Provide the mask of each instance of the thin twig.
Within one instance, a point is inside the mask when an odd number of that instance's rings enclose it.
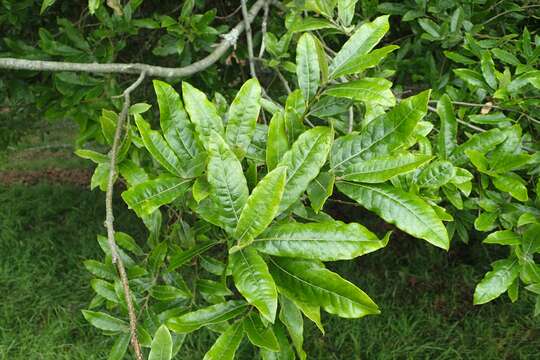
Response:
[[[265,4],[267,0],[258,0],[251,8],[246,17],[246,21],[242,21],[238,24],[229,32],[221,37],[224,39],[215,47],[214,51],[204,58],[189,65],[184,67],[175,68],[156,66],[146,64],[134,63],[123,64],[121,63],[110,63],[106,64],[94,63],[76,63],[56,61],[49,61],[33,60],[10,58],[0,58],[0,68],[18,70],[43,71],[70,71],[94,73],[113,73],[138,74],[145,72],[147,76],[167,78],[176,77],[186,77],[204,70],[218,61],[237,40],[239,35],[244,31],[246,23],[251,23],[255,17]]]
[[[118,255],[118,251],[115,239],[113,205],[112,206],[115,179],[116,175],[116,167],[117,155],[121,140],[122,129],[128,115],[130,104],[130,94],[145,79],[145,73],[143,70],[138,79],[123,92],[124,102],[121,112],[118,117],[112,147],[110,153],[110,165],[106,195],[106,215],[105,226],[107,230],[108,242],[111,252],[112,261],[116,266],[120,277],[124,292],[129,316],[131,339],[131,343],[135,353],[137,360],[144,360],[137,336],[137,319],[131,296],[127,274],[122,260]]]
[[[505,11],[502,12],[494,16],[487,20],[483,23],[480,25],[484,26],[494,20],[500,17],[513,12],[517,12],[520,10],[525,10],[531,8],[540,7],[540,4],[536,4],[538,5],[529,5],[523,6],[518,9],[512,9]]]
[[[245,29],[247,41],[248,53],[250,72],[251,77],[257,78],[255,67],[254,59],[253,44],[251,27],[249,19],[249,16],[247,8],[246,0],[241,0],[242,13],[244,19]],[[266,1],[263,2],[266,3]]]
[[[278,77],[282,83],[284,87],[287,92],[287,94],[290,94],[292,91],[286,79],[283,75],[279,70],[280,69],[276,69],[276,73]]]
[[[348,133],[351,133],[353,131],[354,117],[354,110],[353,106],[350,106],[349,109],[349,120],[348,129]]]
[[[269,2],[266,2],[264,5],[263,18],[261,26],[261,34],[262,32],[261,39],[261,43],[260,50],[258,56],[261,59],[263,55],[265,50],[266,35],[267,31],[267,26],[269,11]]]

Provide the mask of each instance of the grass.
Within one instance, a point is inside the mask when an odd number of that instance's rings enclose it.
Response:
[[[532,300],[522,291],[524,298],[512,305],[505,296],[489,304],[478,307],[471,304],[474,285],[488,268],[490,261],[502,255],[475,244],[467,246],[456,244],[448,254],[420,241],[404,237],[395,237],[386,249],[351,262],[334,263],[330,266],[364,289],[380,306],[383,314],[358,320],[347,320],[323,315],[327,335],[322,336],[309,321],[305,321],[306,333],[305,348],[312,359],[537,359],[540,346],[540,322],[532,317]],[[41,184],[29,187],[18,185],[0,189],[0,327],[0,358],[13,360],[24,359],[106,359],[111,342],[109,338],[101,335],[84,321],[80,312],[88,303],[93,293],[88,284],[90,277],[81,264],[84,259],[101,257],[95,238],[96,233],[103,233],[103,194],[69,186]],[[188,337],[181,352],[181,359],[201,359],[216,335],[205,331],[200,331]],[[119,228],[137,234],[142,232],[139,221],[117,200],[117,223]],[[240,360],[257,358],[245,340],[239,351]]]

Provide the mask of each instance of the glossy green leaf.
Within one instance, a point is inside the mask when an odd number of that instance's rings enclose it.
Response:
[[[267,264],[254,248],[247,248],[231,254],[229,258],[235,285],[241,294],[245,297],[247,301],[258,309],[262,316],[272,323],[274,322],[277,308],[277,290],[273,279],[269,272]]]
[[[455,168],[452,163],[448,161],[438,160],[431,163],[423,169],[418,175],[416,179],[416,185],[420,187],[436,189],[448,183],[454,177],[456,172]]]
[[[474,304],[478,305],[486,303],[498,297],[506,291],[507,291],[513,282],[519,275],[519,266],[516,260],[508,259],[495,261],[492,265],[493,270],[485,274],[484,278],[476,286],[474,294]]]
[[[307,102],[316,94],[319,86],[321,76],[318,57],[316,39],[309,33],[304,33],[300,38],[297,45],[296,54],[296,72],[299,86],[302,92],[304,98]]]
[[[508,64],[516,66],[522,65],[521,64],[519,60],[515,55],[510,52],[497,48],[493,48],[495,49],[491,49],[491,51],[496,58]]]
[[[250,145],[255,129],[261,106],[261,88],[257,79],[250,79],[244,83],[238,92],[229,109],[227,119],[228,118],[225,138],[233,149],[239,149],[243,153],[247,152],[248,146]]]
[[[325,94],[335,97],[344,98],[389,107],[395,105],[395,97],[390,89],[392,86],[392,82],[382,78],[371,78],[367,77],[359,80],[355,80],[345,83],[334,85],[328,88],[325,92]]]
[[[484,239],[483,243],[493,244],[508,245],[521,245],[521,239],[519,235],[514,232],[510,230],[500,230],[502,231],[497,231],[490,234]]]
[[[456,166],[464,165],[467,161],[467,157],[465,153],[466,150],[476,150],[482,153],[486,153],[502,142],[506,139],[506,135],[498,129],[492,129],[485,132],[476,134],[472,136],[464,143],[455,148],[449,158],[449,160]]]
[[[94,291],[99,295],[106,299],[115,303],[118,303],[118,298],[114,289],[114,285],[106,281],[99,279],[92,279],[90,283]]]
[[[273,258],[271,262],[270,271],[278,286],[280,292],[286,296],[315,306],[319,306],[329,313],[348,318],[359,318],[366,315],[379,313],[377,305],[361,290],[354,285],[337,274],[325,268],[323,264],[317,261],[288,258]]]
[[[418,19],[418,23],[423,30],[434,38],[439,38],[441,37],[440,28],[435,22],[430,19],[426,18],[420,18],[422,19]]]
[[[200,255],[219,243],[215,241],[207,241],[196,245],[189,249],[181,252],[172,256],[169,264],[168,271],[172,271],[188,262],[194,257]]]
[[[416,169],[430,161],[433,157],[429,155],[406,153],[398,153],[398,154],[375,158],[351,164],[340,175],[346,180],[369,183],[381,183],[386,181],[397,175],[406,173]]]
[[[285,153],[289,150],[289,146],[287,134],[285,126],[285,121],[282,112],[276,112],[270,121],[268,132],[268,137],[266,151],[266,165],[269,170],[273,170],[282,158]]]
[[[296,201],[306,189],[311,181],[315,178],[326,161],[333,139],[333,132],[331,128],[319,126],[302,133],[292,146],[290,150],[285,154],[277,166],[285,166],[287,169],[287,178],[284,191],[279,208],[279,212],[284,211]]]
[[[334,143],[330,157],[331,170],[336,171],[341,171],[352,164],[358,163],[365,160],[386,155],[395,150],[405,145],[407,140],[413,133],[418,123],[425,115],[427,111],[427,105],[430,93],[429,90],[408,98],[402,101],[388,112],[372,121],[359,133],[350,134],[339,138]]]
[[[509,194],[516,199],[523,202],[528,200],[528,193],[527,188],[523,180],[517,175],[511,173],[507,173],[509,174],[499,176],[492,178],[493,185],[498,189]]]
[[[344,66],[337,72],[333,76],[334,78],[338,78],[342,76],[359,73],[367,69],[372,68],[376,66],[390,53],[398,49],[400,47],[396,45],[389,45],[384,47],[374,50],[360,57],[355,58],[354,61],[349,62],[346,66]]]
[[[458,77],[462,80],[469,85],[474,87],[477,88],[487,88],[486,84],[485,84],[483,76],[479,73],[475,71],[468,69],[454,69],[453,71],[457,77]]]
[[[279,344],[277,339],[273,331],[272,326],[264,326],[258,314],[252,313],[244,318],[243,323],[244,330],[248,338],[253,345],[275,352],[279,351]]]
[[[336,55],[333,60],[330,66],[330,78],[336,78],[351,73],[349,69],[353,67],[356,62],[370,52],[379,42],[389,29],[388,16],[384,15],[377,18],[372,22],[368,22],[359,27],[357,31],[351,36]]]
[[[207,169],[207,179],[211,189],[209,197],[217,208],[220,220],[225,226],[227,231],[232,232],[237,225],[243,208],[246,203],[249,193],[246,181],[241,164],[236,156],[219,134],[213,131],[213,135],[208,145],[209,153],[209,157]]]
[[[457,145],[457,122],[454,113],[450,97],[445,94],[438,100],[436,110],[440,120],[440,127],[437,139],[438,153],[440,157],[444,160],[448,158]]]
[[[402,230],[411,235],[418,238],[423,239],[436,246],[447,250],[449,247],[449,240],[446,228],[433,209],[422,199],[418,196],[386,184],[363,184],[344,182],[337,182],[338,189],[346,195],[360,204],[367,209],[376,213],[386,221],[395,225]]]
[[[247,305],[248,304],[242,301],[231,300],[226,302],[214,305],[181,315],[177,317],[173,317],[167,320],[166,325],[171,330],[178,333],[190,333],[204,326],[216,324],[232,319],[245,312]]]
[[[382,240],[363,226],[357,223],[346,224],[339,221],[332,222],[310,223],[286,223],[272,226],[254,240],[253,246],[261,252],[277,256],[282,256],[294,258],[313,259],[328,261],[351,259],[377,250],[387,245],[390,233]]]
[[[163,301],[172,301],[180,299],[186,299],[190,297],[190,294],[184,290],[170,285],[154,285],[150,290],[150,296],[158,300]]]
[[[129,333],[122,333],[121,335],[117,336],[117,337],[109,353],[107,360],[120,360],[124,359],[124,357],[129,345],[131,337]]]
[[[134,186],[122,193],[122,197],[131,210],[132,209],[140,216],[148,215],[152,213],[161,206],[172,202],[184,194],[191,184],[191,180],[183,179],[164,174],[156,178]]]
[[[83,315],[85,319],[95,327],[102,330],[113,332],[129,332],[129,325],[124,321],[102,312],[96,312],[88,310],[82,310]]]
[[[200,139],[205,146],[209,144],[212,137],[212,131],[214,131],[221,135],[224,133],[224,128],[222,120],[218,114],[216,108],[213,103],[209,101],[204,93],[192,86],[186,82],[182,82],[182,91],[185,107]]]
[[[338,17],[345,27],[351,25],[351,23],[355,13],[355,6],[358,0],[338,0]]]
[[[300,89],[297,89],[289,94],[286,101],[285,105],[284,118],[285,128],[288,139],[290,145],[297,139],[300,134],[304,132],[306,128],[303,123],[304,119],[304,114],[306,110],[306,102],[304,98]]]
[[[216,341],[205,355],[203,360],[233,360],[236,352],[244,336],[244,330],[242,322],[237,322],[228,327],[226,331],[218,337]]]
[[[285,185],[287,168],[283,166],[279,166],[266,175],[256,186],[247,200],[246,204],[240,215],[237,227],[234,232],[234,236],[238,243],[230,252],[233,252],[246,246],[270,224],[278,212],[284,191]]]
[[[498,85],[496,74],[495,66],[490,54],[488,51],[483,51],[481,59],[481,68],[483,76],[487,84],[493,89],[497,89]]]
[[[334,186],[335,179],[334,175],[327,172],[321,172],[309,185],[307,189],[308,197],[310,201],[311,208],[317,213],[323,208],[324,204],[328,198],[332,195]]]
[[[304,332],[303,323],[303,319],[302,314],[298,307],[290,300],[283,296],[280,296],[280,311],[279,318],[286,327],[288,331],[298,356],[300,360],[304,360],[308,357],[303,349],[303,330]]]
[[[170,360],[172,357],[172,353],[173,343],[171,335],[168,329],[165,325],[161,325],[156,332],[152,341],[151,345],[151,349],[147,360]]]
[[[307,17],[297,21],[289,27],[289,31],[293,33],[318,30],[328,28],[335,28],[334,24],[328,20],[321,18]]]
[[[77,149],[75,152],[76,155],[82,158],[90,160],[97,164],[106,163],[110,162],[110,160],[109,156],[91,150],[83,149]]]

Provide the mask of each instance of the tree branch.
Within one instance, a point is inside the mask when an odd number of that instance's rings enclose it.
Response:
[[[241,0],[241,4],[242,12],[244,20],[246,34],[248,51],[248,57],[251,77],[257,78],[254,61],[254,55],[253,46],[252,35],[249,17],[249,13],[248,13],[246,0]],[[267,1],[262,2],[265,4]]]
[[[137,74],[146,73],[146,76],[167,78],[174,77],[186,77],[204,70],[212,65],[220,59],[232,45],[236,44],[239,35],[244,31],[246,24],[250,24],[266,2],[266,0],[257,0],[247,14],[246,19],[238,24],[229,32],[223,36],[223,40],[217,45],[213,52],[204,58],[189,65],[184,67],[176,68],[164,67],[138,63],[127,64],[115,63],[102,64],[96,63],[75,63],[56,61],[51,61],[31,60],[11,58],[0,58],[0,68],[18,70],[45,71],[70,71],[96,73],[112,73]]]
[[[118,117],[117,123],[110,155],[110,165],[106,195],[106,215],[105,226],[107,230],[108,239],[108,243],[111,250],[112,261],[116,266],[120,277],[124,292],[129,316],[131,341],[137,360],[143,360],[142,351],[137,336],[137,319],[131,296],[127,274],[122,260],[118,255],[118,250],[115,240],[114,219],[112,203],[116,171],[117,154],[121,140],[122,128],[128,115],[130,104],[130,93],[144,80],[145,72],[141,72],[139,78],[123,92],[124,102],[122,110]]]

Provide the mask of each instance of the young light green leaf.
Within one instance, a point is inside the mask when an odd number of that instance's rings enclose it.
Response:
[[[148,360],[170,360],[172,357],[172,352],[173,344],[171,335],[168,329],[165,325],[161,325],[156,332],[153,339],[151,343],[151,349],[149,355]]]
[[[280,311],[279,318],[286,327],[292,340],[294,346],[296,350],[298,356],[300,360],[304,360],[308,357],[303,349],[303,321],[302,314],[298,307],[290,300],[283,296],[280,296]]]
[[[311,31],[323,29],[328,28],[335,28],[334,24],[328,20],[321,18],[306,17],[300,20],[294,22],[289,29],[291,33]]]
[[[279,166],[266,175],[256,186],[247,200],[245,206],[240,215],[234,234],[237,241],[237,245],[231,249],[231,253],[246,246],[269,225],[277,214],[284,190],[285,186],[287,168],[283,166]]]
[[[186,82],[182,82],[182,91],[186,109],[193,124],[202,142],[206,147],[210,142],[212,135],[212,131],[214,131],[221,135],[224,133],[224,129],[222,120],[218,114],[216,109],[213,103],[209,101],[204,93],[192,86]]]
[[[437,189],[442,186],[448,183],[455,175],[456,171],[454,167],[451,162],[442,160],[438,160],[431,163],[423,169],[418,175],[416,179],[416,183],[419,187]]]
[[[467,69],[454,69],[453,71],[455,75],[469,85],[475,88],[478,88],[487,89],[487,87],[483,77],[481,74],[473,70]]]
[[[299,39],[296,51],[296,72],[300,89],[306,102],[309,102],[312,97],[317,93],[320,81],[320,70],[318,57],[316,39],[309,33],[304,33]]]
[[[76,155],[82,158],[90,160],[97,164],[106,163],[110,162],[110,158],[107,155],[96,152],[91,150],[83,149],[77,149],[75,152]]]
[[[310,201],[311,208],[317,213],[323,208],[324,204],[328,198],[332,195],[334,186],[335,179],[334,175],[327,172],[321,172],[309,185],[307,189],[308,197]]]
[[[476,150],[482,153],[486,153],[494,148],[506,139],[506,135],[499,129],[492,129],[485,132],[476,134],[472,136],[464,143],[456,147],[448,159],[451,162],[456,166],[464,165],[467,161],[467,157],[465,153],[466,150]]]
[[[273,170],[279,162],[283,156],[289,149],[289,145],[284,118],[282,112],[276,112],[270,121],[268,132],[268,137],[266,151],[266,163],[269,171]]]
[[[498,297],[506,291],[507,291],[513,282],[519,275],[520,267],[515,259],[507,259],[503,260],[495,261],[492,265],[493,270],[485,274],[484,278],[476,286],[474,294],[474,304],[478,305],[486,303]]]
[[[254,240],[253,245],[258,251],[276,256],[281,256],[294,258],[313,259],[324,261],[330,261],[350,259],[375,251],[387,245],[390,233],[383,240],[379,240],[376,235],[363,226],[357,223],[346,224],[338,220],[333,222],[309,223],[286,223],[272,226]]]
[[[492,178],[493,185],[498,189],[504,192],[508,192],[511,196],[518,200],[523,202],[528,200],[528,193],[526,185],[524,183],[523,179],[517,175],[512,173],[508,173],[505,175],[500,175]]]
[[[247,305],[244,301],[231,300],[226,302],[214,305],[181,315],[177,317],[173,317],[167,320],[166,325],[171,330],[178,333],[190,333],[204,326],[216,324],[232,319],[245,312]]]
[[[242,166],[237,157],[218,133],[214,132],[208,144],[209,154],[209,158],[207,170],[207,179],[211,189],[209,196],[217,208],[220,221],[227,227],[224,229],[231,233],[237,225],[243,208],[246,203],[249,193],[246,180],[243,171]]]
[[[436,246],[447,250],[449,247],[449,240],[446,228],[433,209],[422,199],[418,196],[404,191],[387,184],[360,184],[345,182],[337,182],[338,189],[346,195],[360,204],[367,209],[376,213],[386,221],[395,225],[402,230],[415,237],[423,239]]]
[[[213,345],[205,355],[203,360],[233,360],[236,352],[244,336],[244,332],[243,323],[239,321],[240,322],[235,323],[228,327],[226,331],[222,334],[221,334]]]
[[[278,352],[280,349],[278,341],[271,326],[265,326],[262,322],[258,314],[252,313],[243,319],[243,324],[244,330],[248,337],[248,338],[253,345],[269,350],[269,351]]]
[[[273,279],[268,270],[268,266],[254,248],[247,248],[231,254],[229,258],[235,285],[241,294],[245,297],[247,301],[258,309],[262,316],[272,323],[274,322],[277,308],[277,290]]]
[[[167,174],[163,174],[156,178],[134,186],[123,192],[121,196],[128,205],[130,209],[132,209],[141,217],[152,213],[161,206],[172,202],[184,194],[189,187],[191,180],[181,179]]]
[[[191,297],[191,294],[185,290],[169,285],[154,285],[150,290],[150,296],[158,300],[163,301],[174,301],[180,299],[186,299]]]
[[[508,245],[521,245],[521,239],[519,235],[514,232],[510,230],[500,230],[490,234],[484,239],[483,243],[493,244]]]
[[[347,167],[342,174],[343,179],[352,181],[370,183],[381,183],[386,181],[397,175],[406,173],[416,169],[430,161],[433,157],[429,155],[406,153],[398,153],[398,154],[375,158],[360,162],[354,163]]]
[[[333,130],[327,127],[318,126],[307,131],[301,134],[291,148],[283,157],[277,166],[287,166],[287,178],[283,195],[278,212],[284,211],[297,200],[306,189],[311,181],[315,178],[326,161],[333,139]]]
[[[437,139],[437,147],[440,158],[444,160],[448,158],[457,145],[457,122],[454,113],[450,97],[445,93],[438,101],[436,110],[440,120],[440,127]]]
[[[389,107],[395,105],[395,97],[390,89],[392,86],[392,82],[382,78],[371,78],[367,77],[359,80],[355,80],[345,83],[334,85],[328,88],[324,94],[336,97],[345,98],[357,101],[361,101],[368,103]]]
[[[261,88],[257,79],[250,79],[244,83],[238,92],[229,109],[227,118],[228,119],[225,138],[230,145],[235,149],[239,149],[242,153],[246,153],[252,139],[255,129],[261,106]]]
[[[346,72],[345,70],[371,51],[379,42],[389,29],[388,15],[377,17],[373,22],[368,22],[362,25],[347,41],[336,55],[333,60],[330,66],[330,78],[336,78],[351,72]]]
[[[338,0],[338,17],[344,26],[350,26],[355,13],[355,6],[358,0]]]
[[[82,310],[83,315],[85,319],[95,327],[102,330],[113,332],[129,332],[129,325],[124,321],[102,312],[96,312],[88,310]]]
[[[334,78],[338,78],[347,75],[359,73],[365,70],[376,66],[390,53],[398,49],[400,47],[396,45],[389,45],[384,47],[374,50],[358,58],[355,58],[354,61],[349,62],[333,75]]]
[[[310,260],[303,260],[291,258],[273,258],[270,264],[270,271],[281,293],[290,298],[315,306],[319,306],[328,312],[346,318],[359,318],[367,315],[380,313],[376,304],[360,289],[334,272],[327,270],[321,262]]]
[[[487,84],[493,89],[497,89],[498,85],[496,74],[495,66],[490,54],[488,51],[483,51],[481,59],[481,67],[483,76]]]

